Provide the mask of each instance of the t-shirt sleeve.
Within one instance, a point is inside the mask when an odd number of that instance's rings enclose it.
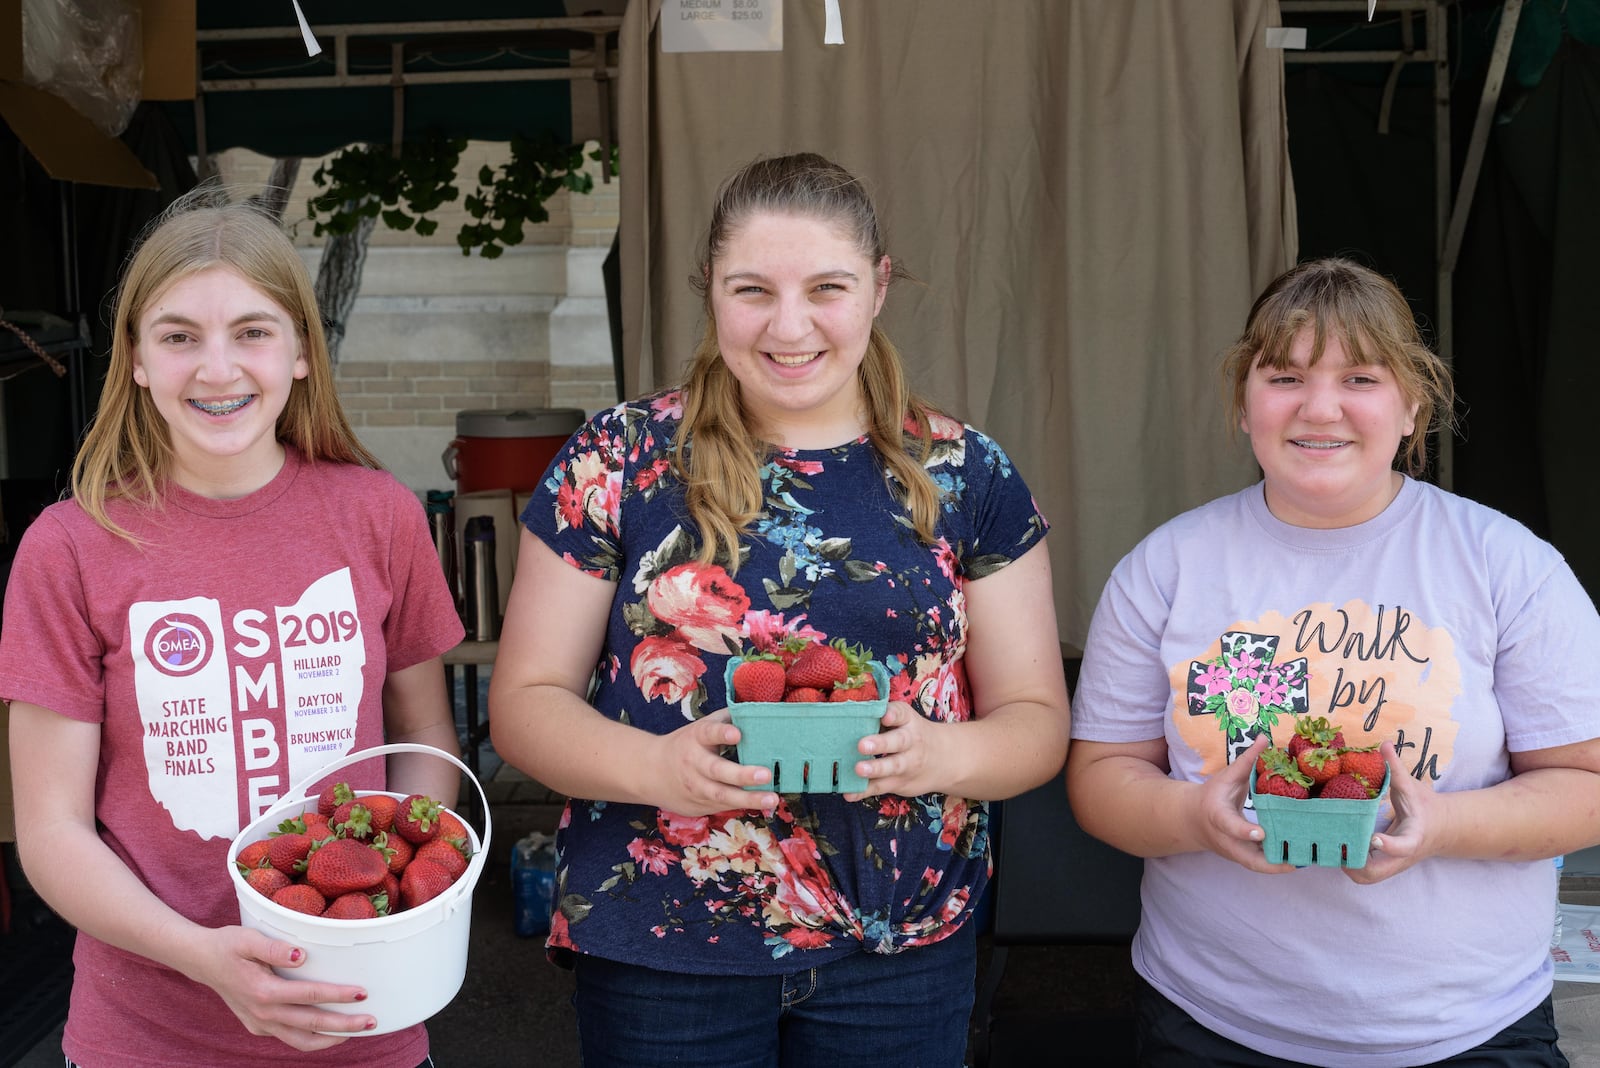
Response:
[[[930,467],[930,472],[943,495],[949,536],[962,575],[974,581],[1005,566],[1039,544],[1049,527],[1026,484],[999,443],[969,426],[964,433],[962,456]],[[936,457],[942,444],[935,440]]]
[[[1171,556],[1152,549],[1148,538],[1118,563],[1103,589],[1091,620],[1073,703],[1071,734],[1074,739],[1115,743],[1147,741],[1163,737],[1172,695],[1161,652],[1162,637],[1168,621],[1170,601],[1163,578],[1151,563]]]
[[[1504,720],[1507,746],[1512,752],[1555,747],[1600,737],[1600,620],[1595,605],[1565,561],[1557,557],[1521,604],[1506,606],[1494,666],[1494,692]]]
[[[425,512],[415,494],[397,481],[390,483],[391,513],[394,517],[391,551],[392,587],[391,611],[383,626],[389,672],[399,671],[438,656],[460,643],[465,633],[433,542]]]
[[[91,621],[78,554],[65,527],[48,510],[28,527],[20,540],[5,587],[4,626],[0,628],[0,698],[38,705],[74,719],[101,723],[105,717],[104,649]]]
[[[615,582],[620,578],[623,561],[622,504],[625,496],[639,491],[647,494],[665,472],[666,452],[662,425],[653,418],[649,405],[623,404],[598,414],[574,432],[550,464],[519,518],[525,527],[569,564],[594,576]]]

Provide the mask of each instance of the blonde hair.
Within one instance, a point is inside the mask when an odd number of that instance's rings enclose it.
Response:
[[[734,234],[754,216],[769,213],[808,216],[838,227],[874,266],[886,255],[875,208],[861,183],[841,167],[814,153],[759,159],[730,176],[718,191],[693,284],[702,297],[706,324],[682,389],[683,418],[671,463],[676,477],[684,484],[689,515],[701,532],[701,562],[722,559],[731,572],[738,570],[740,537],[765,508],[760,469],[775,449],[751,432],[742,404],[739,384],[721,357],[709,287],[714,264]],[[857,374],[868,417],[867,436],[908,511],[913,528],[923,543],[934,543],[942,493],[924,467],[933,442],[929,416],[935,409],[910,391],[898,351],[875,321]]]
[[[203,189],[177,202],[150,224],[126,266],[117,293],[109,364],[98,408],[75,459],[71,478],[73,495],[86,513],[109,531],[130,540],[138,540],[108,517],[107,500],[121,498],[156,508],[173,462],[170,431],[147,391],[133,381],[133,356],[139,321],[148,306],[174,283],[204,270],[221,267],[232,270],[290,314],[309,371],[305,378],[294,381],[275,430],[280,441],[295,446],[308,461],[347,462],[380,469],[382,464],[359,442],[338,400],[329,353],[309,274],[287,235],[274,218],[250,203],[215,205],[213,192]]]
[[[1454,391],[1448,366],[1424,341],[1408,302],[1392,280],[1347,258],[1325,258],[1301,263],[1280,276],[1256,299],[1242,334],[1223,355],[1224,378],[1231,389],[1228,411],[1230,432],[1236,430],[1245,411],[1245,392],[1250,373],[1259,366],[1280,370],[1288,366],[1295,339],[1304,328],[1312,330],[1311,364],[1321,360],[1330,336],[1336,338],[1354,364],[1381,366],[1394,375],[1405,400],[1418,406],[1413,432],[1401,441],[1395,458],[1406,473],[1417,477],[1427,469],[1427,436],[1434,430],[1454,427]]]

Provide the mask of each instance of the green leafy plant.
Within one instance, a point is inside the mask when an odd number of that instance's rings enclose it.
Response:
[[[456,236],[464,255],[476,248],[484,258],[497,258],[506,246],[519,244],[525,237],[525,226],[548,221],[549,215],[544,203],[562,189],[584,194],[593,190],[593,177],[583,171],[585,157],[581,146],[557,144],[552,138],[529,139],[518,136],[510,141],[510,159],[498,168],[483,166],[478,174],[478,189],[464,200],[464,209],[478,222],[465,224]]]
[[[426,215],[460,196],[455,181],[465,139],[431,137],[418,142],[406,142],[397,158],[386,145],[351,145],[317,170],[313,177],[321,192],[308,203],[317,236],[352,232],[362,217],[379,217],[389,228],[431,236],[438,224]],[[464,256],[476,250],[485,258],[498,258],[506,247],[523,242],[527,227],[549,220],[546,201],[563,189],[576,193],[592,192],[594,178],[583,170],[585,155],[581,145],[561,145],[549,136],[539,138],[515,137],[510,143],[510,159],[499,167],[484,166],[479,170],[477,188],[462,203],[471,220],[456,235]],[[586,157],[599,162],[602,152],[597,149]],[[609,159],[615,174],[615,147]]]
[[[403,231],[414,228],[421,237],[436,232],[437,222],[426,215],[460,196],[455,181],[460,156],[467,143],[465,139],[433,136],[418,142],[405,142],[398,157],[386,146],[368,143],[349,146],[316,170],[312,178],[322,192],[308,202],[316,236],[350,233],[361,218],[379,217],[390,228]]]

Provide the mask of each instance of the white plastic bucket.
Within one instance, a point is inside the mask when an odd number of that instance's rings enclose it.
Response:
[[[364,986],[368,996],[364,1003],[325,1003],[319,1006],[336,1012],[371,1014],[378,1026],[359,1035],[387,1034],[427,1020],[451,1001],[463,983],[468,953],[472,894],[485,863],[491,835],[489,806],[480,784],[465,764],[449,753],[421,744],[395,743],[354,752],[319,769],[249,825],[235,839],[226,858],[239,903],[241,924],[302,948],[306,956],[300,967],[274,970],[285,978]],[[467,825],[472,851],[467,870],[443,893],[417,907],[394,915],[362,920],[330,919],[308,915],[280,906],[249,886],[234,861],[243,845],[268,836],[280,822],[316,805],[304,790],[350,764],[394,753],[422,753],[448,760],[462,770],[481,796],[484,829],[481,842],[473,828]],[[391,793],[398,801],[407,795]],[[367,796],[378,791],[357,791]]]

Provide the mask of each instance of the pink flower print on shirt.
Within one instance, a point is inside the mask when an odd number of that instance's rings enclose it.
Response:
[[[1259,677],[1262,661],[1247,651],[1243,651],[1238,654],[1226,658],[1228,668],[1235,679],[1253,679]]]
[[[655,578],[648,587],[647,600],[651,613],[656,619],[673,627],[692,645],[705,651],[727,655],[738,652],[742,635],[742,621],[751,603],[743,588],[720,566],[693,562],[675,566]]]
[[[558,530],[591,524],[596,530],[612,534],[617,534],[623,474],[610,466],[602,452],[594,451],[576,455],[568,468],[557,495]]]
[[[679,860],[679,855],[660,842],[640,838],[628,843],[628,852],[643,872],[655,875],[665,875]]]
[[[1258,712],[1260,703],[1254,694],[1248,690],[1240,688],[1232,691],[1226,695],[1225,702],[1230,715],[1247,722],[1254,723],[1258,717]]]
[[[803,613],[788,622],[782,613],[759,610],[746,613],[743,622],[744,635],[758,652],[772,653],[777,652],[787,638],[802,638],[811,641],[825,642],[828,636],[808,625],[803,625],[807,615]]]
[[[675,390],[660,395],[652,399],[649,405],[652,415],[654,421],[681,420],[683,413],[681,392]]]
[[[1215,715],[1218,728],[1224,736],[1228,764],[1262,733],[1270,733],[1281,717],[1304,713],[1308,708],[1308,661],[1303,656],[1283,664],[1274,664],[1279,642],[1278,635],[1228,632],[1221,636],[1219,654],[1205,661],[1190,661],[1186,696],[1189,716]]]
[[[1194,681],[1203,687],[1205,695],[1209,696],[1215,694],[1226,693],[1230,686],[1230,678],[1228,670],[1221,665],[1212,663],[1206,666],[1205,670],[1198,675]]]
[[[657,826],[664,840],[673,845],[682,847],[703,842],[708,834],[711,816],[687,816],[663,810],[659,810]]]
[[[678,639],[652,636],[643,639],[634,649],[630,666],[635,683],[648,700],[661,699],[671,704],[679,703],[694,692],[707,667],[691,647]]]

